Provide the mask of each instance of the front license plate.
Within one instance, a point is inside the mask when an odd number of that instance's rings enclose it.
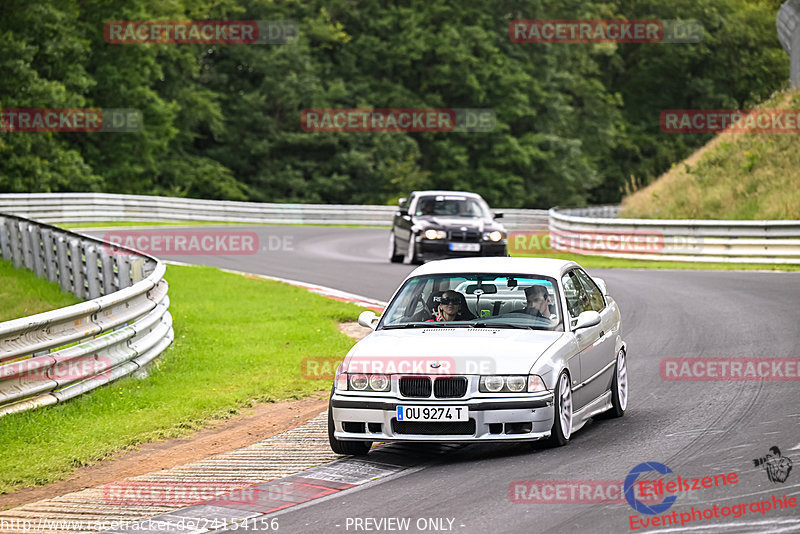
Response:
[[[480,244],[476,243],[450,243],[448,248],[452,251],[463,252],[480,252]]]
[[[453,421],[468,421],[468,406],[397,406],[397,421],[442,421],[446,422]]]

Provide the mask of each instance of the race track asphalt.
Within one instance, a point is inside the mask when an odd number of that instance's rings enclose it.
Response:
[[[800,499],[800,392],[797,381],[663,381],[658,363],[668,357],[798,357],[800,350],[800,273],[791,273],[591,269],[590,274],[601,276],[621,308],[623,338],[628,342],[629,406],[623,419],[590,421],[564,448],[532,448],[524,444],[462,446],[437,456],[422,468],[405,471],[401,475],[279,513],[280,533],[374,532],[649,532],[800,532],[800,508],[698,520],[684,525],[632,530],[629,516],[654,517],[636,513],[627,502],[580,504],[557,498],[555,504],[512,503],[515,481],[622,481],[639,462],[660,462],[685,479],[734,472],[739,476],[735,484],[680,494],[667,514],[714,506],[729,507],[783,495]],[[246,229],[257,233],[262,251],[248,256],[156,254],[163,259],[216,266],[319,284],[385,301],[413,267],[390,264],[386,258],[388,230],[286,226],[259,226]],[[795,462],[786,482],[770,482],[763,467],[755,467],[753,459],[765,456],[774,445]],[[363,522],[367,519],[410,518],[409,530],[390,530],[398,524]],[[439,518],[445,528],[431,529],[429,518]],[[243,229],[227,226],[202,230],[231,232]],[[414,447],[399,448],[414,455]],[[569,489],[562,489],[562,496],[569,497]]]

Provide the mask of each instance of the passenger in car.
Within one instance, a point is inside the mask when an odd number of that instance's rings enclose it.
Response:
[[[549,320],[551,315],[550,308],[551,300],[547,288],[542,285],[534,285],[524,289],[526,295],[527,305],[522,311],[535,317],[540,317]]]

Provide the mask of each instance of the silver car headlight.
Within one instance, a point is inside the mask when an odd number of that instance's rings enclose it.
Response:
[[[348,375],[349,390],[362,391],[385,392],[390,390],[391,381],[389,375],[379,374],[365,374],[356,374]]]
[[[432,229],[428,229],[423,234],[425,238],[430,240],[443,239],[447,239],[447,234],[445,231]]]
[[[480,377],[479,388],[479,392],[490,393],[521,393],[525,392],[532,393],[547,390],[541,377],[537,375],[487,375]]]
[[[504,383],[504,377],[500,376],[481,376],[479,390],[483,392],[488,392],[495,393],[499,392],[503,389]]]
[[[526,377],[522,376],[509,376],[506,380],[506,385],[509,391],[514,392],[523,392],[526,387]]]
[[[363,374],[353,374],[349,379],[350,388],[357,391],[363,391],[367,389],[368,385],[368,379],[367,375]]]
[[[380,392],[381,391],[388,391],[390,388],[390,378],[386,375],[378,374],[374,374],[369,376],[369,387],[374,391]]]

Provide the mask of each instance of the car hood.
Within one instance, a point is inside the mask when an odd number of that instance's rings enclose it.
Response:
[[[508,329],[434,327],[375,331],[356,344],[348,354],[344,362],[344,369],[351,373],[366,372],[394,374],[527,374],[538,358],[565,333],[560,332]]]

